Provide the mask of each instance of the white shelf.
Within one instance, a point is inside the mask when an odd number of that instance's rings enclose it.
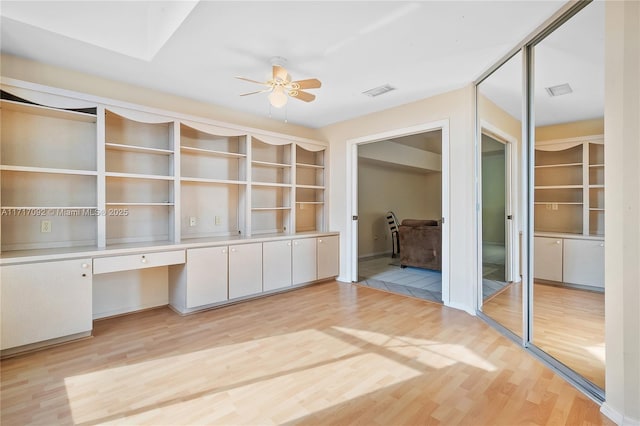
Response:
[[[191,147],[186,146],[182,146],[181,149],[182,152],[187,152],[204,155],[224,157],[237,158],[242,158],[246,157],[246,154],[235,153],[223,151],[208,150],[206,149]]]
[[[603,208],[591,208],[588,210],[592,211],[597,212],[603,212],[606,210]]]
[[[547,202],[539,201],[538,202],[534,202],[535,205],[545,205],[549,204],[566,205],[582,205],[585,203],[581,202],[563,202],[551,201]]]
[[[290,184],[277,183],[265,182],[253,182],[251,183],[253,186],[257,186],[276,187],[292,187],[292,185]]]
[[[598,184],[596,185],[589,185],[589,188],[592,189],[604,189],[604,185],[602,184]]]
[[[541,165],[536,165],[535,167],[536,169],[543,168],[553,168],[572,167],[581,167],[583,163],[565,163],[561,164]]]
[[[208,183],[217,184],[244,185],[248,183],[245,181],[227,180],[217,179],[201,178],[189,177],[183,177],[179,180],[182,182]]]
[[[306,201],[304,202],[296,202],[296,204],[300,204],[301,205],[305,204],[310,205],[321,205],[325,203],[321,201],[308,202],[310,201]]]
[[[175,177],[171,176],[154,175],[142,174],[124,173],[114,172],[108,172],[104,174],[107,177],[118,178],[137,179],[156,180],[160,180],[173,181]]]
[[[582,189],[584,185],[550,185],[546,186],[536,186],[533,188],[538,189]]]
[[[50,168],[39,167],[21,166],[5,165],[1,165],[0,170],[5,171],[23,172],[36,173],[46,173],[55,174],[74,175],[97,176],[97,171],[83,170],[68,169]]]
[[[312,185],[296,185],[296,188],[307,189],[315,189],[324,190],[325,188],[324,186]]]
[[[93,123],[97,122],[96,115],[80,112],[54,108],[32,104],[28,104],[9,100],[1,100],[0,104],[2,108],[13,111],[50,117],[78,121]]]
[[[319,165],[303,163],[296,163],[296,166],[302,168],[309,168],[320,169],[324,169],[324,167],[323,165]]]
[[[104,203],[108,206],[174,206],[175,204],[176,203],[168,202],[158,202],[160,203],[152,202],[106,202],[108,203]]]
[[[292,166],[289,164],[260,161],[251,161],[252,165],[263,166],[267,167],[280,168],[288,168]]]
[[[114,143],[105,143],[105,147],[108,149],[124,151],[131,152],[146,153],[150,154],[169,155],[173,154],[172,150],[153,148],[143,147],[139,146],[122,144]]]
[[[292,208],[290,207],[255,207],[250,210],[255,211],[261,211],[280,210],[289,210]]]
[[[603,168],[604,166],[604,164],[590,164],[589,167],[592,168]]]

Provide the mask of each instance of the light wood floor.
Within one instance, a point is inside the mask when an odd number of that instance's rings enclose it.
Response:
[[[604,305],[604,293],[595,292],[557,286],[534,283],[534,310],[533,343],[598,386],[604,389],[605,384]],[[522,284],[512,284],[508,289],[484,303],[483,312],[517,334],[522,336]]]
[[[478,319],[440,305],[347,284],[332,282],[182,318],[166,308],[96,322],[93,338],[1,361],[1,421],[2,425],[52,424],[307,424],[418,425],[611,424],[595,404],[523,350]]]

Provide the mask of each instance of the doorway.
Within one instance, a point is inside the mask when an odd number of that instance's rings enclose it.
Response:
[[[387,275],[394,275],[393,280],[400,280],[405,290],[398,293],[430,300],[436,299],[447,306],[449,302],[449,229],[447,220],[449,200],[449,178],[448,174],[449,144],[448,121],[441,121],[369,136],[348,141],[348,173],[350,194],[348,194],[350,216],[346,236],[351,241],[349,257],[351,258],[349,275],[352,282],[360,282],[359,266],[368,267],[367,275],[377,268],[381,274],[385,268],[394,269]],[[388,205],[378,207],[377,215],[372,211],[361,211],[358,200],[361,192],[377,188],[379,197],[381,186],[366,180],[373,175],[361,173],[377,169],[380,175],[376,179],[392,176],[396,170],[398,175],[425,175],[434,173],[432,161],[437,158],[439,170],[437,178],[431,177],[430,182],[437,181],[440,194],[439,207],[427,209],[412,209],[394,202]],[[429,219],[423,216],[428,216],[438,223],[441,234],[441,271],[410,267],[402,268],[399,257],[392,258],[393,247],[391,238],[393,238],[385,222],[385,215],[389,210],[394,211],[400,222],[404,219]],[[384,185],[397,196],[404,197],[406,201],[415,200],[418,194],[410,190],[416,179],[405,188],[401,182],[388,182]],[[426,291],[436,297],[422,297],[420,289],[410,288],[406,284],[416,283],[420,285],[421,279]],[[360,235],[363,231],[358,229],[362,222],[368,236],[368,240],[365,244]],[[420,145],[426,134],[430,134],[431,147]],[[437,135],[437,143],[440,153],[433,153],[434,135]],[[359,162],[359,150],[367,152],[365,160]],[[382,158],[376,155],[376,151],[383,151]],[[358,263],[362,260],[370,261],[368,265]],[[438,278],[437,292],[433,283]],[[385,142],[395,144],[384,147]],[[361,187],[363,181],[365,186]]]
[[[507,205],[509,199],[508,188],[508,143],[486,133],[482,133],[481,142],[481,155],[482,215],[482,258],[483,300],[486,301],[504,289],[510,280],[507,271],[507,265],[509,265],[509,230],[510,210]]]

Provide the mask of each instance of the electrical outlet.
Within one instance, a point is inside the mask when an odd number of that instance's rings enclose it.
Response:
[[[558,205],[557,203],[553,203],[552,206],[552,210],[558,210]]]
[[[215,216],[214,220],[215,224],[216,225],[220,225],[221,223],[221,217],[219,216]]]
[[[197,219],[198,218],[190,216],[192,217],[189,217],[189,226],[192,227],[196,226],[197,224]]]
[[[547,210],[551,210],[552,208],[552,204],[548,203],[545,205],[546,209]]]
[[[50,233],[51,231],[51,221],[49,220],[43,220],[41,221],[41,225],[40,232],[43,233]]]

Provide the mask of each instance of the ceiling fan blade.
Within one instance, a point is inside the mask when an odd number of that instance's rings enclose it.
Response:
[[[245,81],[255,83],[262,85],[269,85],[265,82],[262,82],[250,79],[244,77],[236,76],[235,78]]]
[[[291,83],[292,86],[297,84],[300,89],[307,89],[320,88],[321,86],[321,82],[317,79],[313,78],[315,79],[308,79],[295,81]]]
[[[287,84],[291,81],[291,77],[288,73],[288,72],[285,68],[278,65],[273,65],[273,79],[275,80],[279,78],[281,80],[287,83]]]
[[[245,96],[255,94],[267,92],[272,90],[269,87],[268,89],[256,91],[246,93],[242,94],[239,95],[241,96]]]
[[[292,91],[291,93],[290,91],[290,96],[303,101],[308,102],[315,100],[316,96],[310,93],[302,91]]]

